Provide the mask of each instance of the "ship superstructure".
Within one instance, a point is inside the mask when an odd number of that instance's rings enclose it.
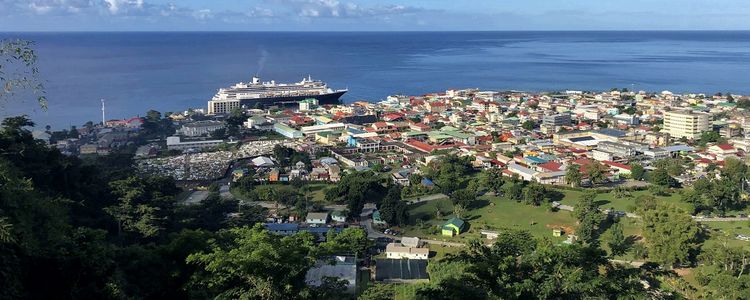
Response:
[[[212,99],[208,101],[208,114],[223,114],[231,112],[234,109],[244,107],[248,108],[276,106],[294,105],[305,99],[312,98],[316,99],[322,104],[329,104],[338,103],[339,98],[348,90],[334,90],[328,87],[327,84],[319,80],[314,80],[309,76],[296,83],[276,83],[275,81],[265,82],[261,82],[260,77],[254,76],[251,82],[246,83],[242,82],[236,84],[228,88],[219,89],[217,93]]]

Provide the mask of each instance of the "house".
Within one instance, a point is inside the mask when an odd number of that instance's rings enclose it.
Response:
[[[335,256],[332,263],[329,259],[324,259],[317,261],[315,265],[308,270],[305,277],[305,282],[311,286],[319,286],[325,283],[325,278],[334,278],[340,280],[346,281],[346,291],[353,294],[355,292],[357,275],[357,266],[355,257],[349,256]]]
[[[309,214],[308,212],[306,219],[306,223],[311,224],[324,225],[328,223],[329,217],[329,213],[327,212],[310,212]]]
[[[386,257],[390,259],[428,259],[429,253],[429,248],[420,248],[403,246],[399,244],[395,243],[389,243],[386,247]]]
[[[272,182],[278,182],[280,179],[280,173],[278,169],[272,169],[269,174],[269,181]]]
[[[708,153],[715,155],[717,160],[721,161],[726,160],[726,158],[732,157],[736,158],[738,151],[736,148],[731,145],[727,144],[721,144],[710,146],[707,150]]]
[[[442,235],[445,236],[449,236],[454,237],[452,236],[458,235],[463,231],[465,226],[465,222],[463,220],[454,217],[447,221],[442,227]]]
[[[427,268],[428,260],[422,259],[377,259],[375,262],[375,277],[376,281],[398,283],[421,282],[426,282],[430,280],[426,269]]]
[[[331,215],[332,220],[335,222],[343,223],[346,222],[347,216],[346,212],[345,211],[337,210],[338,211],[334,211]]]
[[[284,235],[291,235],[295,234],[299,232],[299,225],[295,223],[267,223],[263,225],[268,231],[275,234]]]

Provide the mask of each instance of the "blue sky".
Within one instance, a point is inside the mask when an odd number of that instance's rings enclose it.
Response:
[[[475,0],[467,1],[449,0],[204,0],[0,0],[0,31],[164,31],[189,30],[295,31],[300,30],[322,31],[457,30],[713,30],[750,30],[750,5],[744,0]]]

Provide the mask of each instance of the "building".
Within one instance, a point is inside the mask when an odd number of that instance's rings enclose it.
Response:
[[[562,126],[570,126],[571,124],[571,115],[568,113],[559,113],[561,114],[548,115],[544,115],[542,119],[542,124],[546,126],[553,126],[557,127]]]
[[[188,141],[182,142],[180,137],[173,136],[171,137],[167,137],[167,150],[201,150],[216,147],[220,145],[225,142],[222,140],[216,140],[194,141]]]
[[[299,111],[309,111],[315,109],[319,105],[319,101],[317,99],[313,98],[309,98],[299,102]]]
[[[295,234],[299,232],[299,225],[295,223],[265,223],[264,226],[268,231],[275,234],[284,235],[291,235]]]
[[[386,247],[386,257],[390,259],[428,259],[429,253],[429,248],[420,248],[404,246],[400,244],[396,243],[389,243]]]
[[[328,223],[329,217],[329,213],[327,212],[310,212],[309,214],[308,212],[306,219],[306,223],[311,224],[324,225]]]
[[[301,130],[304,135],[314,135],[318,133],[324,132],[341,131],[347,128],[344,123],[331,123],[327,124],[308,126],[302,127]]]
[[[334,211],[331,215],[332,220],[335,222],[341,223],[345,223],[347,219],[347,215],[345,211],[337,210],[338,211]]]
[[[398,283],[421,282],[425,282],[429,281],[429,276],[426,269],[427,268],[428,260],[420,259],[376,259],[375,277],[376,281],[385,282]]]
[[[217,130],[222,129],[225,127],[224,123],[219,121],[196,121],[196,122],[185,124],[180,128],[179,133],[184,136],[193,137],[207,135]]]
[[[708,114],[688,111],[671,111],[664,113],[664,127],[663,132],[669,133],[672,137],[676,138],[699,139],[702,133],[709,130],[709,121],[710,117]]]
[[[357,270],[356,258],[351,256],[333,256],[333,263],[328,259],[319,260],[316,264],[307,271],[305,278],[306,283],[311,286],[319,286],[325,283],[325,278],[334,278],[338,280],[343,280],[347,282],[346,287],[347,293],[354,293],[356,288]]]
[[[284,124],[280,123],[275,123],[273,126],[275,132],[279,134],[288,138],[294,139],[301,138],[303,137],[303,133]]]
[[[442,235],[444,236],[448,236],[452,237],[461,233],[465,226],[465,222],[463,220],[454,217],[447,221],[442,227]]]

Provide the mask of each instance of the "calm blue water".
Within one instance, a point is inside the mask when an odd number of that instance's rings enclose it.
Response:
[[[0,33],[0,38],[17,37],[36,41],[42,75],[46,81],[50,108],[47,112],[33,111],[34,102],[6,105],[2,114],[28,113],[41,125],[66,126],[100,119],[99,98],[107,98],[108,118],[130,117],[152,109],[175,112],[190,107],[203,107],[218,88],[249,79],[257,71],[265,79],[279,82],[298,81],[308,74],[325,81],[334,88],[350,88],[344,101],[365,100],[376,101],[395,93],[418,94],[455,88],[511,89],[537,91],[569,89],[584,90],[607,90],[613,87],[626,87],[653,91],[750,93],[750,31],[738,32],[463,32],[357,33]]]

